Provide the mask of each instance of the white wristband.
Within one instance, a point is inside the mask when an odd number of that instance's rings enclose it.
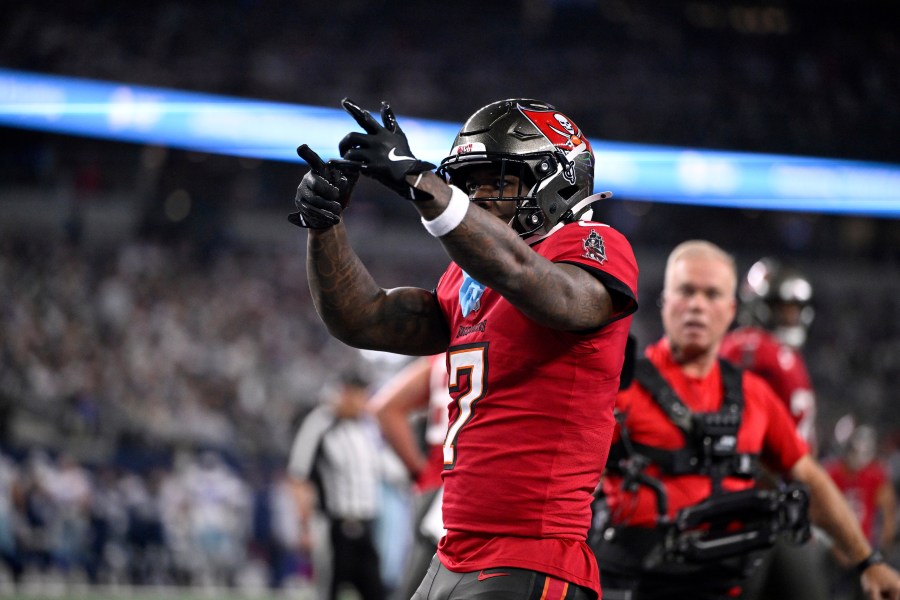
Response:
[[[423,225],[430,234],[435,237],[441,237],[447,234],[457,227],[462,221],[466,214],[470,203],[468,195],[457,187],[450,185],[451,195],[450,201],[444,211],[434,219],[430,220],[421,219]]]

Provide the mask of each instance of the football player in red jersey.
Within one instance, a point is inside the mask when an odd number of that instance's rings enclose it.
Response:
[[[885,551],[890,548],[896,531],[897,499],[887,469],[877,455],[877,435],[874,428],[868,425],[857,425],[844,444],[842,455],[827,461],[825,467],[857,516],[870,543],[875,547]],[[847,570],[834,578],[833,589],[845,592],[852,573],[852,562],[835,549],[834,555],[840,567]],[[854,597],[852,593],[843,595]]]
[[[738,320],[742,325],[728,333],[722,342],[721,355],[742,368],[754,372],[766,380],[788,409],[796,424],[799,433],[814,450],[815,442],[815,396],[805,362],[800,352],[807,336],[807,330],[814,318],[813,288],[809,280],[797,269],[771,257],[765,257],[754,263],[748,271],[740,287],[741,312]]]
[[[595,598],[600,592],[597,564],[586,539],[591,519],[591,500],[605,460],[614,425],[613,408],[632,313],[637,309],[637,266],[630,244],[618,231],[591,219],[593,204],[610,194],[593,194],[594,156],[589,143],[574,122],[545,102],[513,98],[481,107],[466,121],[436,175],[431,164],[416,159],[389,106],[382,106],[381,123],[348,99],[342,105],[365,131],[349,133],[338,146],[344,160],[325,163],[305,146],[300,151],[312,168],[299,185],[292,222],[309,229],[307,262],[310,290],[320,316],[332,334],[350,346],[417,355],[445,352],[452,401],[443,452],[443,520],[447,531],[414,599],[427,600],[487,597]],[[439,240],[452,261],[433,290],[405,287],[384,290],[376,283],[353,250],[341,218],[349,200],[354,170],[378,180],[414,204],[427,231]]]
[[[757,374],[767,382],[788,410],[800,435],[806,442],[812,454],[816,454],[815,394],[801,351],[814,316],[812,283],[800,270],[773,257],[764,257],[755,262],[748,270],[739,288],[740,308],[738,319],[740,326],[729,332],[722,341],[720,354],[741,368]],[[799,547],[780,540],[762,560],[745,587],[744,597],[750,600],[818,600],[827,594],[826,583],[819,575],[825,553],[821,543],[815,539]],[[767,486],[779,485],[777,479],[767,473],[761,483]]]
[[[900,598],[900,576],[872,549],[845,500],[829,476],[808,451],[783,405],[762,379],[719,358],[719,346],[736,313],[736,274],[733,259],[719,247],[704,241],[687,241],[674,249],[667,260],[661,306],[664,338],[647,349],[645,359],[636,361],[634,383],[617,395],[618,427],[613,451],[625,450],[628,461],[611,460],[604,483],[611,518],[597,549],[605,591],[617,591],[616,597],[634,600],[711,600],[737,597],[746,574],[746,560],[762,538],[771,535],[771,519],[782,520],[786,515],[770,504],[757,502],[753,463],[760,460],[767,468],[808,486],[809,518],[829,534],[860,572],[862,586],[869,598]],[[761,512],[763,526],[748,531],[737,526]],[[708,515],[691,529],[688,524],[699,514]],[[748,509],[727,512],[738,501]],[[794,514],[783,522],[791,528],[797,522]],[[716,537],[703,537],[715,528]]]

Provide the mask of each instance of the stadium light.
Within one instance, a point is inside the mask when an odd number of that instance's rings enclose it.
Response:
[[[355,125],[344,110],[246,99],[0,69],[0,125],[144,144],[155,144],[203,152],[281,161],[300,162],[294,151],[298,143],[307,143],[327,158],[334,158],[339,140]],[[596,191],[613,190],[616,198],[725,207],[900,217],[900,165],[785,155],[759,154],[633,144],[590,139],[597,157]],[[436,163],[446,155],[460,124],[399,116],[400,121],[418,157]]]

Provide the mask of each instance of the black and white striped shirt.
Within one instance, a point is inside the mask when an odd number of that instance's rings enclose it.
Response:
[[[304,480],[318,480],[322,507],[330,518],[369,520],[376,517],[380,509],[380,483],[382,475],[382,460],[380,439],[376,424],[368,418],[342,419],[337,417],[332,406],[325,404],[314,408],[302,422],[294,441],[289,460],[288,469],[291,476]]]

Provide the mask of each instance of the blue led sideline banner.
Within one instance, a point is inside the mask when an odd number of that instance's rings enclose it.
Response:
[[[281,161],[300,161],[294,150],[299,143],[307,143],[326,158],[335,157],[339,140],[350,130],[359,128],[342,109],[287,104],[54,76],[0,69],[0,125],[145,144],[156,144],[197,151]],[[598,160],[596,173],[597,191],[612,190],[617,198],[716,206],[900,217],[900,165],[779,155],[768,155],[618,143],[591,139]],[[401,113],[398,118],[418,157],[437,163],[447,153],[460,124],[411,118]]]

